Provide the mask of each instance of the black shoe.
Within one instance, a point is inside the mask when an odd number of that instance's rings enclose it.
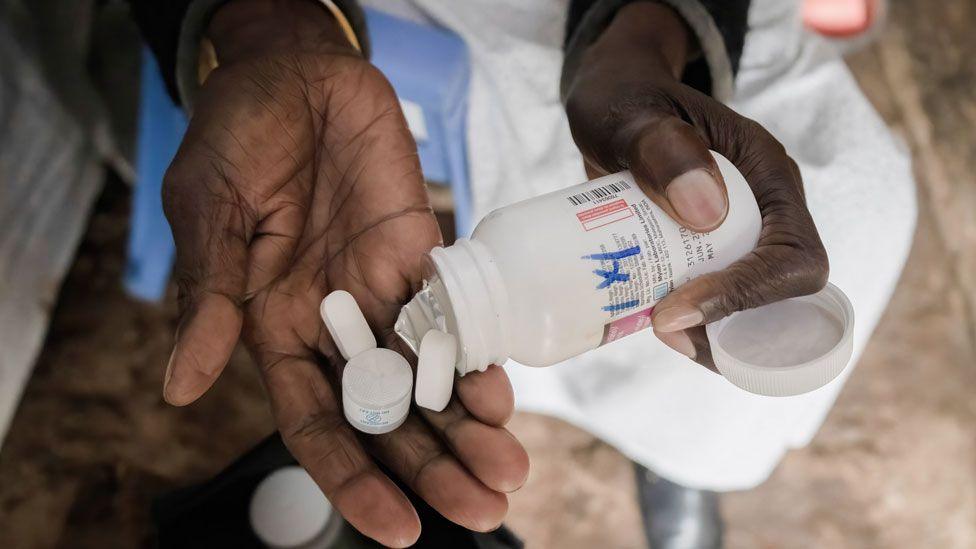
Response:
[[[691,489],[663,479],[644,467],[635,463],[638,496],[645,533],[651,549],[721,549],[723,542],[723,525],[719,509],[718,493]]]

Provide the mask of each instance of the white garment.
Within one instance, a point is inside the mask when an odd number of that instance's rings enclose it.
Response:
[[[732,107],[759,122],[779,138],[802,169],[810,208],[831,259],[831,281],[847,293],[856,309],[855,360],[859,356],[886,305],[905,262],[914,230],[916,201],[908,154],[899,146],[861,92],[831,43],[803,32],[796,4],[782,0],[753,0],[749,29]],[[664,477],[691,487],[724,491],[750,488],[765,480],[788,449],[806,445],[819,428],[852,368],[826,387],[800,397],[774,398],[750,395],[665,347],[648,330],[545,370],[509,364],[505,367],[515,385],[517,408],[560,417],[591,432]],[[367,0],[365,4],[422,20],[432,20],[460,34],[469,46],[473,62],[468,139],[475,219],[500,206],[586,180],[580,158],[573,144],[558,93],[562,40],[567,4],[566,0]]]

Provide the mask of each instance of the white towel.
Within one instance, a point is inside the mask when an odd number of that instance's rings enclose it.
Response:
[[[732,107],[763,124],[781,140],[802,169],[810,207],[831,258],[831,281],[847,293],[856,308],[855,360],[861,353],[890,297],[909,250],[916,217],[915,194],[908,155],[900,148],[860,90],[831,43],[803,32],[796,3],[779,0],[753,0],[749,29]],[[647,331],[550,368],[533,369],[510,362],[505,366],[515,386],[517,408],[561,417],[585,429],[666,478],[693,487],[716,490],[748,489],[766,480],[787,449],[806,445],[820,426],[852,368],[824,388],[802,396],[776,399],[748,394],[662,345]],[[585,180],[580,157],[573,145],[558,94],[566,0],[367,0],[365,4],[418,20],[434,21],[461,35],[469,46],[473,62],[468,137],[475,218],[504,205]]]

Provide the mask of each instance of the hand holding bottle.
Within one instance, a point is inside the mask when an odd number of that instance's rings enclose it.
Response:
[[[703,276],[678,288],[657,305],[652,319],[655,332],[664,343],[710,368],[714,368],[703,326],[737,311],[816,292],[825,286],[829,268],[826,253],[806,204],[800,172],[781,144],[764,128],[709,97],[681,83],[680,76],[696,45],[680,17],[670,8],[659,3],[636,2],[623,7],[599,38],[587,49],[568,89],[567,111],[573,136],[583,155],[590,178],[629,169],[644,192],[677,222],[690,229],[704,233],[719,227],[729,211],[726,188],[709,149],[720,152],[739,168],[755,194],[764,223],[758,245],[753,252],[724,270]]]

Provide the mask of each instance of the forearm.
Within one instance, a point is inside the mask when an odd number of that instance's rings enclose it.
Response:
[[[218,9],[211,18],[206,34],[213,44],[219,63],[224,64],[243,59],[271,54],[316,51],[330,48],[349,53],[356,52],[334,17],[317,0],[232,0]]]
[[[220,42],[225,58],[229,59],[238,54],[247,55],[246,38],[263,39],[255,43],[265,47],[285,44],[284,39],[264,40],[271,29],[289,29],[288,18],[294,19],[296,13],[308,13],[318,10],[305,21],[301,21],[300,27],[310,29],[316,23],[326,23],[315,28],[317,32],[331,33],[335,29],[334,18],[329,23],[330,13],[318,0],[299,0],[308,5],[292,9],[285,7],[282,14],[272,13],[277,10],[260,9],[259,3],[246,0],[128,0],[132,14],[158,62],[161,74],[173,99],[185,107],[189,107],[197,86],[197,65],[201,38],[209,37]],[[357,0],[332,0],[331,4],[337,9],[346,24],[345,30],[353,34],[364,57],[369,57],[369,46],[364,14]],[[239,33],[230,28],[220,29],[221,23],[213,24],[218,11],[226,22],[244,26]],[[242,37],[230,43],[222,39],[221,34],[231,34]],[[264,0],[277,6],[285,6],[285,1],[277,3]],[[299,37],[308,36],[304,31],[300,31]]]
[[[653,2],[637,2],[625,6],[619,10],[606,28],[586,50],[582,57],[578,72],[589,74],[595,71],[616,71],[622,69],[633,69],[635,75],[653,72],[679,79],[689,59],[694,56],[698,46],[695,37],[688,29],[681,17],[669,6]]]
[[[747,18],[750,0],[571,0],[567,25],[564,66],[561,81],[561,93],[564,99],[587,50],[598,40],[606,36],[606,30],[621,19],[620,13],[636,5],[668,7],[683,21],[692,43],[688,50],[681,77],[684,83],[721,101],[731,100],[733,79],[742,52],[747,26]],[[647,34],[642,37],[633,36],[633,40],[646,46],[646,40],[657,40],[659,28],[644,24]]]

